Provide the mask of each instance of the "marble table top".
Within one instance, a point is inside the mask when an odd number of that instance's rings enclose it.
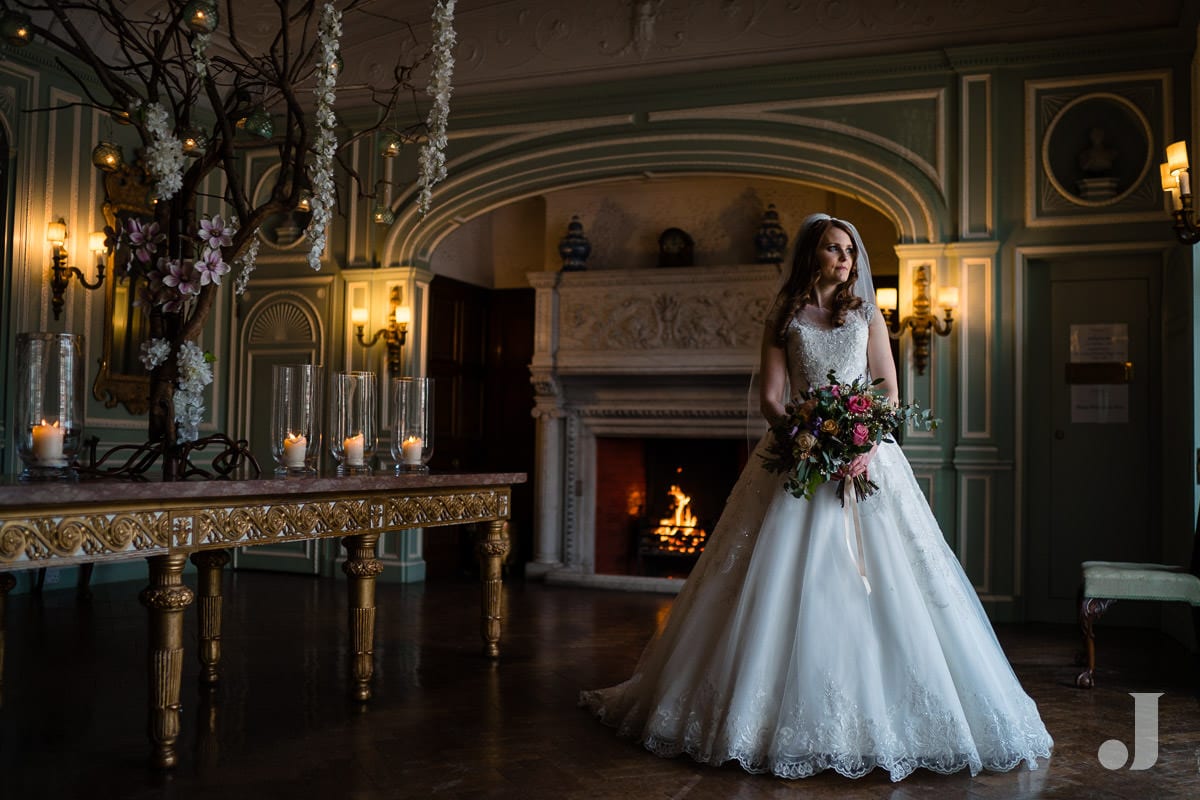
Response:
[[[528,479],[525,473],[435,473],[425,474],[296,478],[278,479],[270,477],[235,480],[201,480],[174,482],[149,481],[85,480],[77,482],[37,482],[21,483],[11,476],[0,478],[0,509],[6,508],[107,503],[117,500],[132,502],[161,500],[174,501],[210,498],[214,500],[266,496],[306,496],[362,492],[413,491],[522,484]]]

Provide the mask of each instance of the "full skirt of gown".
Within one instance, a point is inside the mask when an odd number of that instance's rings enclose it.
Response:
[[[1049,756],[1053,744],[1034,703],[1021,687],[961,566],[946,543],[900,447],[881,444],[869,470],[880,491],[858,503],[868,592],[845,536],[845,511],[831,483],[820,486],[812,500],[797,499],[783,489],[784,477],[763,468],[764,437],[738,481],[709,542],[673,606],[667,622],[646,647],[631,679],[614,687],[582,692],[579,702],[624,735],[638,738],[650,751],[669,758],[683,753],[713,765],[735,759],[745,770],[798,779],[826,769],[857,778],[880,766],[898,781],[919,767],[939,772],[1005,770]]]

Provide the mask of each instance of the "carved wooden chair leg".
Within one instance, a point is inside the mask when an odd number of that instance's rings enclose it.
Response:
[[[1087,658],[1086,670],[1076,677],[1076,686],[1080,688],[1094,688],[1095,658],[1094,625],[1101,615],[1116,601],[1112,599],[1092,598],[1084,597],[1079,604],[1079,620]]]

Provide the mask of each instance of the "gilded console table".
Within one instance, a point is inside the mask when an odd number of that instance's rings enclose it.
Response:
[[[200,679],[215,683],[220,656],[221,571],[229,559],[226,549],[270,543],[340,537],[348,555],[342,567],[348,582],[352,666],[352,697],[365,702],[371,695],[375,609],[375,582],[384,565],[375,557],[377,541],[384,531],[488,521],[487,531],[478,544],[482,570],[482,633],[485,656],[498,657],[501,632],[501,566],[509,546],[502,527],[510,514],[511,484],[525,482],[525,474],[501,473],[155,483],[82,482],[77,484],[0,484],[0,671],[3,666],[3,617],[5,596],[15,584],[9,571],[146,558],[150,581],[139,597],[149,612],[149,732],[154,766],[174,767],[180,720],[180,690],[183,660],[183,613],[197,596],[181,579],[189,557],[198,568]]]

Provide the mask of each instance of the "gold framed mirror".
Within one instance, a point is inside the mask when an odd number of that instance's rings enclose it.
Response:
[[[125,267],[130,255],[126,245],[113,246],[107,256],[108,278],[104,289],[103,348],[99,372],[93,386],[93,395],[110,409],[122,403],[132,415],[147,414],[149,404],[150,375],[140,361],[140,346],[149,336],[149,319],[142,308],[134,305],[142,276],[128,274]],[[145,172],[137,167],[122,165],[118,170],[105,174],[106,200],[102,208],[111,240],[122,230],[129,218],[138,217],[151,221],[154,216],[154,203],[151,184]]]

